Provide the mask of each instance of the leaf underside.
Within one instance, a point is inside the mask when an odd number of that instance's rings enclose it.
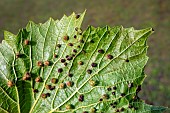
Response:
[[[97,28],[90,26],[84,31],[80,30],[85,13],[85,12],[79,15],[73,14],[69,16],[65,16],[60,20],[54,20],[50,18],[45,24],[36,24],[32,22],[29,22],[25,29],[21,29],[17,35],[15,35],[7,31],[4,32],[4,39],[0,45],[0,113],[58,113],[62,112],[67,113],[111,113],[115,112],[136,113],[142,112],[151,113],[162,113],[166,108],[162,107],[157,107],[145,104],[137,95],[140,90],[142,83],[146,76],[144,73],[144,68],[147,62],[148,58],[146,55],[148,47],[146,43],[148,36],[154,31],[150,28],[139,30],[135,30],[132,28],[124,28],[121,26],[111,27],[107,26],[102,28]],[[24,77],[27,73],[31,77],[25,80]],[[41,80],[37,82],[37,77]],[[13,85],[9,84],[10,81]],[[51,80],[55,80],[55,83]]]

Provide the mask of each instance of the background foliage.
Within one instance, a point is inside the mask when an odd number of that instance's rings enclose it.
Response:
[[[83,27],[84,30],[88,25],[99,26],[111,25],[109,26],[122,25],[125,27],[129,27],[133,26],[137,29],[141,29],[147,27],[154,27],[155,33],[150,37],[148,45],[150,46],[148,55],[150,58],[146,68],[146,72],[148,76],[145,80],[143,87],[143,89],[140,94],[141,97],[146,100],[146,102],[150,104],[159,105],[170,106],[170,91],[170,87],[168,87],[170,80],[170,71],[169,73],[170,67],[170,45],[169,35],[170,25],[170,10],[169,3],[170,5],[170,0],[143,0],[139,2],[138,0],[92,0],[77,1],[75,0],[31,0],[27,1],[23,0],[0,0],[0,38],[2,41],[3,35],[3,30],[7,30],[17,34],[19,28],[25,27],[29,20],[31,20],[37,23],[42,23],[46,21],[50,17],[55,19],[60,18],[65,14],[70,15],[73,11],[78,12],[82,12],[87,8],[87,12],[84,20]]]

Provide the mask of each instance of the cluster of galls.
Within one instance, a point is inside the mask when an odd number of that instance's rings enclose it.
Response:
[[[109,54],[108,55],[107,53],[106,58],[112,60],[114,58],[113,55]],[[100,49],[99,48],[98,53],[103,54],[106,52],[102,49]],[[126,61],[124,62],[127,62],[128,64],[129,60],[128,58],[124,60]]]
[[[16,59],[21,58],[23,54],[22,54],[19,52],[18,51],[15,55]],[[24,45],[26,46],[30,45],[30,40],[27,39],[23,41]]]
[[[97,111],[97,109],[93,107],[90,109],[90,112],[86,111],[83,111],[83,113],[96,113]]]
[[[92,107],[89,112],[87,111],[83,111],[82,113],[96,113],[97,111],[98,110],[94,107]],[[75,106],[71,104],[66,104],[65,107],[67,110],[74,109],[75,109]]]
[[[37,64],[38,67],[50,66],[51,64],[51,62],[47,60],[43,62],[42,61],[38,61]]]
[[[46,84],[45,86],[46,90],[50,90],[51,91],[55,89],[55,86],[54,85]],[[44,99],[48,97],[50,97],[50,93],[43,93],[42,92],[41,97]],[[58,79],[56,78],[52,78],[51,81],[52,84],[57,84],[58,83]]]
[[[116,108],[116,107],[118,103],[116,101],[112,103],[110,103],[110,106],[113,108],[115,108],[115,112],[121,112],[125,111],[125,108],[124,107],[118,108]]]
[[[23,80],[27,80],[31,78],[30,73],[27,72],[23,77]],[[7,85],[9,87],[10,87],[14,86],[14,82],[12,80],[8,80]],[[23,57],[21,56],[23,55],[19,52],[18,51],[15,55],[16,59]],[[27,39],[23,41],[23,42],[25,46],[30,45],[30,41]]]
[[[73,81],[68,81],[65,83],[60,83],[59,86],[60,89],[63,89],[67,87],[71,87],[75,84],[74,83]]]
[[[116,108],[115,111],[116,112],[121,112],[125,111],[125,108],[124,107],[120,108],[117,108],[117,104],[119,103],[116,102],[112,102],[114,103],[110,103],[110,105],[112,108]],[[139,85],[136,90],[136,94],[133,98],[132,100],[136,100],[135,101],[139,100],[139,96],[138,98],[137,94],[141,89],[141,85]],[[117,88],[118,87],[114,86],[112,87],[108,87],[107,89],[108,91],[112,91],[112,94],[113,95],[115,95],[115,91]],[[131,109],[138,110],[138,108],[136,107],[131,106],[133,105],[129,105],[128,108]],[[127,88],[131,88],[135,86],[134,85],[133,83],[129,83],[127,86],[129,87]],[[103,100],[103,97],[107,97],[106,94],[102,96],[102,98],[100,98],[100,101],[104,101]],[[120,96],[123,97],[125,96],[125,93],[121,93]],[[113,91],[111,90],[115,90]]]
[[[123,107],[121,108],[119,108],[115,109],[115,112],[122,112],[126,109]],[[117,108],[116,107],[118,103],[116,102],[114,102],[109,105],[113,108]]]
[[[108,55],[107,53],[106,58],[111,60],[112,59],[114,58],[113,55],[109,54]],[[102,49],[100,49],[99,48],[98,53],[103,54],[106,52]]]
[[[69,61],[73,59],[74,56],[75,58],[75,53],[77,53],[77,50],[75,49],[74,48],[72,52],[74,53],[71,55],[66,55],[66,58],[62,58],[61,57],[60,62],[63,63],[66,67],[68,63],[67,64],[67,60]],[[63,89],[67,87],[71,87],[75,84],[74,83],[73,81],[66,81],[68,82],[63,83],[65,82],[60,83],[59,86],[60,89]],[[38,61],[37,64],[39,67],[48,66],[51,64],[49,61],[41,62],[43,61]],[[55,88],[56,87],[48,84],[46,84],[45,88],[48,90],[54,90]],[[51,82],[54,84],[58,83],[58,79],[54,78],[53,79],[52,77]],[[66,41],[67,41],[71,38],[67,35],[65,35],[64,37],[63,35],[63,40]],[[63,68],[58,68],[58,73],[62,73],[63,72]],[[47,98],[48,96],[45,96],[48,94],[49,95],[49,93],[45,94],[44,92],[42,95],[42,98]],[[74,45],[75,44],[71,43],[66,44],[71,47],[74,46]],[[72,77],[74,75],[70,73],[69,72],[68,77]],[[57,44],[57,47],[60,48],[61,48],[62,45],[61,44]],[[56,54],[54,54],[53,57],[56,58],[59,56]],[[81,15],[76,15],[77,20],[80,16]],[[79,30],[76,26],[75,30],[78,32]],[[77,37],[75,34],[74,36],[75,40]],[[83,63],[80,63],[80,65],[83,65]],[[78,34],[81,35],[81,33]],[[69,107],[70,106],[66,107],[69,108]]]
[[[109,54],[108,55],[107,53],[106,58],[111,60],[112,59],[114,58],[113,55]],[[94,62],[91,64],[91,67],[94,68],[98,66],[98,64]],[[100,54],[104,54],[106,52],[102,49],[99,49],[98,52]],[[91,69],[87,69],[87,73],[90,74],[92,73],[92,69]],[[85,64],[81,61],[77,64],[81,65]],[[95,85],[90,85],[93,86]]]
[[[115,112],[124,112],[126,109],[124,107],[118,108],[116,108],[117,102],[113,102],[115,103],[112,103],[109,105],[113,107],[111,108],[115,108]],[[131,105],[128,106],[129,109],[138,110],[138,108],[136,107],[134,107]]]

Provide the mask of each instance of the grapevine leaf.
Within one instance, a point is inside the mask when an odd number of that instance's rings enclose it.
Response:
[[[62,112],[66,113],[75,112],[79,113],[84,112],[84,113],[89,112],[93,113],[98,112],[112,113],[113,112],[128,112],[126,113],[134,112],[161,113],[167,109],[164,107],[159,107],[145,104],[137,95],[146,76],[143,70],[147,62],[148,58],[146,55],[148,47],[146,43],[148,36],[154,31],[150,28],[139,30],[135,30],[132,28],[124,28],[121,26],[112,27],[106,26],[102,28],[97,28],[90,26],[83,32],[81,29],[81,24],[85,14],[85,12],[77,15],[74,13],[68,17],[64,15],[62,19],[56,21],[51,18],[43,24],[36,24],[33,22],[29,22],[25,29],[21,29],[17,35],[15,35],[7,31],[3,32],[5,38],[0,45],[0,105],[0,112],[5,113],[53,113],[51,112],[58,113]]]

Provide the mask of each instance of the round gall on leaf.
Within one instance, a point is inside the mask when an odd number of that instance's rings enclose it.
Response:
[[[27,45],[29,45],[30,42],[27,38],[25,41],[24,39],[24,44]]]
[[[28,72],[26,72],[23,77],[22,80],[29,80],[31,78],[31,74]]]
[[[50,64],[50,62],[48,61],[44,61],[44,65],[47,66],[51,65]]]
[[[91,86],[96,86],[97,84],[97,82],[93,80],[90,80],[89,83]]]
[[[59,60],[62,62],[60,63],[63,63],[67,60],[64,59]]]
[[[72,50],[74,51],[72,52],[77,53],[77,50],[75,49]]]
[[[97,67],[97,63],[92,63],[91,66],[93,67]]]
[[[108,87],[107,90],[110,91],[112,90],[111,87]]]
[[[72,43],[68,43],[68,46],[73,46],[73,44]]]
[[[58,81],[58,79],[56,78],[52,78],[51,81],[51,83],[56,84]]]
[[[74,36],[75,40],[77,37],[75,34]]]
[[[17,59],[21,57],[21,54],[18,52],[17,51],[16,56]]]
[[[12,87],[14,84],[10,79],[7,83],[8,88],[9,87]]]
[[[29,78],[31,77],[31,74],[28,72],[26,72],[25,75],[28,79]]]
[[[66,41],[70,40],[69,39],[69,35],[68,37],[67,35],[62,38]]]
[[[73,74],[69,73],[68,74],[69,77],[73,77]]]
[[[35,82],[41,82],[42,80],[42,79],[39,75],[37,78],[36,76]]]
[[[68,56],[67,59],[68,61],[69,59],[69,61],[73,59],[73,57],[72,56]]]
[[[90,109],[90,113],[96,113],[97,111],[97,109],[93,107]]]
[[[50,90],[52,86],[47,84],[46,83],[45,88],[48,90]]]
[[[80,14],[77,14],[75,18],[78,19],[80,16]]]
[[[60,67],[58,70],[58,73],[62,73],[63,71],[62,67],[61,69]]]
[[[90,70],[89,68],[87,71],[88,74],[91,74],[92,72],[91,68]]]
[[[109,95],[107,94],[103,94],[102,97],[104,99],[109,99]]]
[[[103,49],[100,49],[99,48],[98,53],[103,54],[104,52],[104,50]]]
[[[23,81],[28,80],[26,76],[23,76],[22,80],[25,80]]]
[[[61,44],[57,44],[57,47],[60,48],[61,46]]]
[[[88,111],[83,111],[83,113],[88,113]]]
[[[55,54],[54,53],[53,58],[57,58],[58,56],[59,55]]]
[[[111,59],[109,60],[113,59],[113,55],[109,54],[107,55],[107,59]]]
[[[50,93],[46,93],[46,96],[49,97],[50,97]]]
[[[72,109],[74,109],[74,106],[72,104],[68,104],[65,106],[67,110]]]
[[[65,61],[64,66],[67,66],[68,63],[66,62]]]
[[[126,59],[125,62],[129,62],[129,59]]]
[[[38,89],[33,89],[34,94],[35,93],[38,93]]]
[[[41,93],[41,97],[44,99],[48,97],[47,96],[44,92],[42,95]]]
[[[60,89],[64,89],[66,86],[66,84],[64,83],[60,83],[59,86]]]
[[[37,66],[41,67],[45,66],[44,65],[42,61],[38,61],[37,64]]]
[[[67,87],[72,87],[74,83],[71,81],[67,81],[66,83]]]
[[[115,86],[113,86],[113,90],[116,90],[118,88]]]
[[[80,96],[79,94],[79,99],[77,99],[81,102],[85,101],[84,100],[84,95],[82,93]]]
[[[84,63],[81,61],[78,62],[79,65],[83,65]]]
[[[55,88],[55,86],[51,86],[50,89],[50,90],[54,90]]]

